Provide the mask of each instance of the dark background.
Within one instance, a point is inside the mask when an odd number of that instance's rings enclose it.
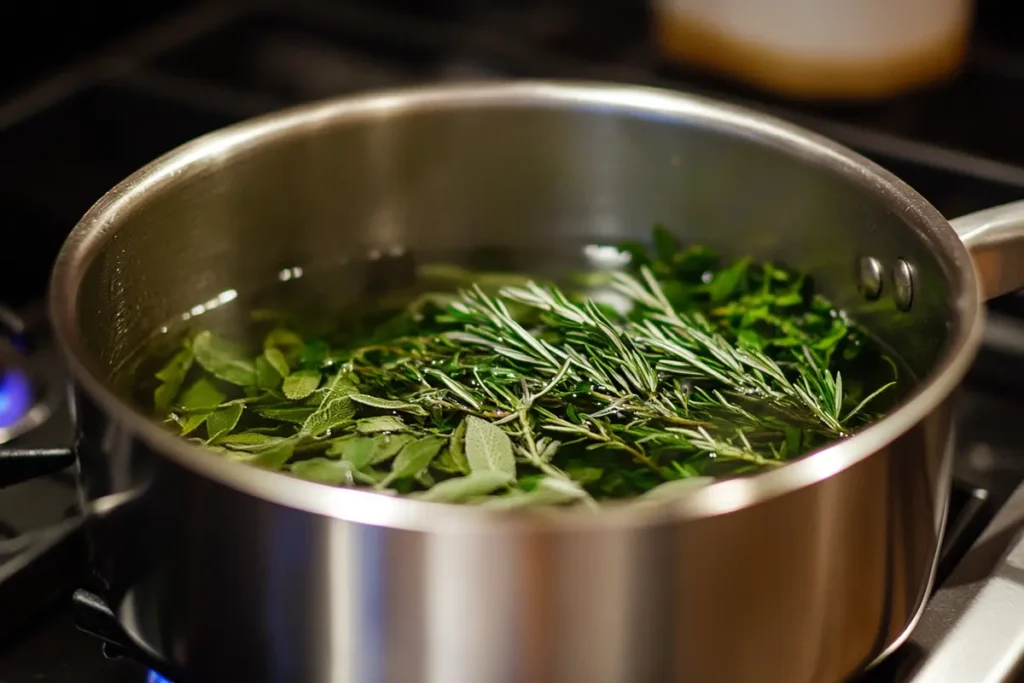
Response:
[[[84,53],[94,51],[126,35],[134,28],[192,4],[194,0],[138,0],[134,2],[98,2],[94,0],[69,0],[17,1],[11,0],[0,7],[0,99],[8,97],[52,72],[59,72],[61,66],[73,61]]]

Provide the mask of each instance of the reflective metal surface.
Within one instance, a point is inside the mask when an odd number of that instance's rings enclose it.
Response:
[[[909,683],[1007,683],[1021,673],[1024,656],[1024,487],[1020,487],[1000,511],[944,586],[931,600],[921,620],[907,644],[912,649],[929,652],[928,658],[911,668],[912,672],[905,680]]]
[[[953,220],[952,225],[964,241],[969,245],[981,278],[982,288],[988,299],[1017,290],[1024,281],[1024,241],[1020,238],[1024,232],[1024,201],[994,207]]]
[[[703,99],[632,87],[524,83],[420,89],[316,104],[264,118],[199,139],[140,171],[99,201],[70,236],[55,269],[51,303],[56,332],[75,374],[82,492],[85,501],[128,501],[90,519],[94,569],[110,603],[139,643],[202,682],[228,678],[287,683],[576,683],[694,681],[807,683],[840,680],[893,648],[916,620],[932,579],[951,476],[949,398],[976,352],[982,325],[978,286],[967,250],[943,218],[905,184],[850,151],[790,125]],[[663,507],[625,505],[599,513],[555,510],[504,514],[333,489],[226,461],[165,433],[119,399],[108,380],[144,338],[183,310],[268,282],[285,268],[314,269],[371,250],[420,253],[458,247],[566,252],[574,245],[644,236],[653,222],[666,223],[686,241],[707,243],[727,253],[754,253],[809,271],[827,293],[890,344],[923,379],[919,389],[890,417],[841,443],[773,472],[713,485]],[[862,258],[906,262],[913,276],[913,298],[904,312],[888,286],[874,302],[864,298],[857,276]]]

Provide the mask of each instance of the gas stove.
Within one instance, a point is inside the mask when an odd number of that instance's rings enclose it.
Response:
[[[1017,122],[1024,120],[1024,43],[1013,33],[1009,2],[980,0],[975,41],[964,73],[949,84],[870,105],[807,105],[773,98],[662,62],[647,39],[649,20],[641,2],[619,0],[596,5],[579,0],[446,0],[422,4],[408,0],[299,0],[289,3],[173,2],[172,11],[84,57],[72,55],[54,78],[29,78],[0,107],[0,224],[18,227],[20,248],[0,250],[0,328],[0,439],[29,474],[46,473],[0,491],[0,683],[188,681],[131,647],[90,585],[72,475],[67,468],[71,438],[70,419],[62,398],[63,379],[39,309],[51,261],[68,230],[95,199],[138,166],[194,136],[238,120],[301,101],[369,89],[437,80],[537,77],[625,81],[700,92],[774,113],[839,139],[900,175],[949,216],[1024,197],[1024,137]],[[956,415],[958,430],[954,494],[935,589],[924,615],[906,644],[860,680],[866,683],[1014,683],[1024,650],[1024,453],[1017,423],[1024,407],[1024,294],[993,301],[983,351],[967,379]],[[965,654],[987,654],[992,671],[966,670],[973,660]]]

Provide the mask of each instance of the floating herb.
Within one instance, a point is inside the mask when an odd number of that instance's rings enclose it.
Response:
[[[181,346],[162,357],[151,399],[154,410],[181,434],[237,460],[328,485],[371,489],[431,501],[513,508],[531,505],[587,504],[611,498],[667,499],[684,495],[719,478],[773,468],[846,435],[881,416],[881,396],[891,402],[895,363],[837,308],[815,293],[809,277],[745,257],[725,264],[707,247],[680,248],[670,233],[661,227],[654,229],[652,250],[638,244],[621,245],[631,264],[622,272],[587,274],[582,292],[515,274],[482,274],[444,265],[425,267],[426,275],[460,290],[419,292],[398,309],[349,338],[299,333],[283,326],[279,315],[257,349],[243,348],[207,329],[183,336]]]

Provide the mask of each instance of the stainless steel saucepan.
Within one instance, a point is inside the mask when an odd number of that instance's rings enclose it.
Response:
[[[984,299],[1024,285],[1024,205],[1008,206],[949,222],[900,179],[827,139],[766,116],[689,95],[618,85],[517,82],[410,89],[322,102],[262,117],[201,137],[146,166],[105,195],[74,228],[55,265],[50,314],[73,374],[81,495],[88,508],[93,570],[117,616],[138,643],[202,683],[224,680],[279,683],[826,683],[842,680],[892,651],[914,626],[932,582],[951,483],[951,398],[980,346]],[[623,505],[596,513],[563,509],[499,512],[336,489],[235,463],[180,440],[137,411],[112,389],[111,376],[155,329],[200,303],[266,283],[297,266],[312,268],[372,250],[417,254],[453,250],[526,255],[645,236],[656,221],[671,226],[684,242],[709,244],[730,255],[753,254],[811,272],[823,291],[892,347],[921,379],[914,393],[884,420],[843,441],[777,470],[719,483],[662,506]]]

